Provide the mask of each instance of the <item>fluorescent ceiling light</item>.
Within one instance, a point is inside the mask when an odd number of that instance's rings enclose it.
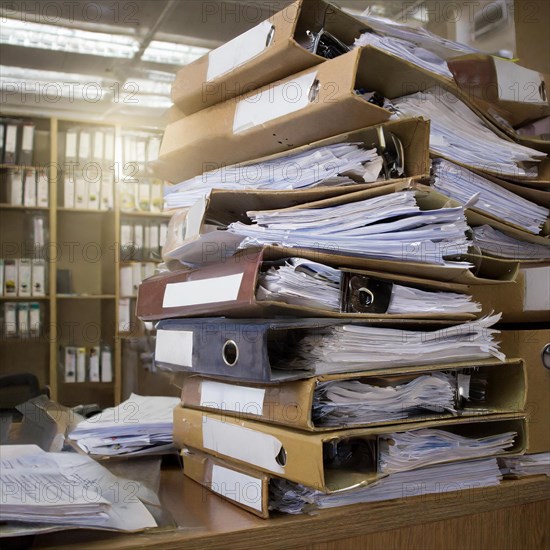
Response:
[[[125,103],[122,105],[126,106],[138,108],[146,108],[161,109],[165,110],[172,107],[173,103],[169,97],[153,95],[139,95],[134,96],[132,102]]]
[[[169,97],[171,90],[171,83],[150,80],[146,79],[133,78],[129,77],[126,81],[122,89],[127,93],[150,94]]]
[[[169,64],[181,65],[185,65],[201,57],[210,51],[208,48],[199,47],[170,42],[158,41],[153,40],[150,44],[142,56],[142,60],[146,61]]]
[[[60,26],[26,22],[15,19],[4,18],[0,27],[0,44],[4,44],[50,50],[117,58],[132,58],[139,49],[139,43],[129,36],[87,31]]]

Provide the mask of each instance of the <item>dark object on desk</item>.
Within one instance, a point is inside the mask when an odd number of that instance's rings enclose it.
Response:
[[[13,374],[0,377],[0,415],[5,419],[8,415],[14,420],[20,420],[22,417],[21,413],[15,407],[33,398],[43,394],[49,395],[49,388],[40,388],[38,378],[33,374],[27,372],[22,374]]]

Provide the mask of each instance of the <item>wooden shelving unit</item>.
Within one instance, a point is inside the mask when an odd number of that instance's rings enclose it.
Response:
[[[24,169],[49,167],[49,207],[16,206],[0,202],[0,243],[3,253],[11,250],[10,258],[27,257],[19,251],[23,250],[29,214],[44,215],[47,220],[48,240],[46,297],[0,297],[0,309],[7,302],[38,302],[42,304],[44,333],[38,337],[2,338],[0,342],[0,361],[7,373],[31,372],[37,375],[42,385],[49,385],[52,398],[68,406],[96,402],[104,407],[119,403],[122,395],[121,339],[134,334],[119,333],[118,302],[120,295],[120,218],[166,220],[170,214],[156,212],[120,211],[120,175],[114,171],[114,207],[110,210],[91,210],[79,208],[66,208],[63,204],[63,132],[73,126],[111,128],[115,135],[115,164],[121,157],[121,137],[123,128],[119,125],[64,119],[15,116],[18,118],[30,118],[42,133],[40,150],[35,149],[34,166],[19,166]],[[61,368],[60,345],[82,346],[88,348],[99,345],[110,345],[112,352],[113,382],[93,382],[65,383]],[[72,287],[70,293],[57,292],[57,274],[60,269],[70,270]],[[16,166],[0,164],[0,175]]]

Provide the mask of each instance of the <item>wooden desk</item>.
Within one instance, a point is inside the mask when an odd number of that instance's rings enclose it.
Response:
[[[359,549],[410,550],[508,550],[547,550],[550,544],[550,478],[541,477],[505,482],[499,487],[438,494],[373,504],[357,505],[321,511],[316,516],[300,516],[279,515],[269,520],[257,518],[218,497],[187,478],[174,467],[162,473],[161,499],[180,527],[176,529],[129,535],[86,531],[69,531],[36,537],[34,548],[140,549],[147,550],[152,548],[212,550],[217,549],[262,549],[355,550]]]

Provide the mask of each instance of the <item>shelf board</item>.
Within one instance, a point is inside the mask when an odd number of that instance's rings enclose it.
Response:
[[[99,389],[103,389],[112,391],[114,387],[114,382],[93,382],[89,381],[81,382],[70,382],[60,381],[59,384],[65,387],[75,387],[82,388]]]
[[[37,345],[45,345],[49,346],[51,342],[47,336],[41,335],[36,337],[2,336],[0,339],[0,345],[11,345],[15,344],[20,345],[26,345],[30,344]]]
[[[99,299],[114,299],[117,297],[113,294],[103,294],[99,295],[85,294],[58,294],[55,296],[59,299],[66,299],[79,300],[86,299],[84,300]]]
[[[115,211],[113,210],[106,210],[86,209],[70,208],[62,207],[58,207],[57,210],[59,212],[73,213],[96,214],[103,214],[112,213]]]
[[[5,203],[0,203],[0,209],[4,210],[25,211],[49,211],[49,207],[33,206],[29,206],[13,205]]]
[[[166,212],[151,212],[133,211],[129,211],[121,210],[120,213],[121,217],[133,217],[156,218],[170,218],[172,215],[172,213]]]
[[[8,164],[0,164],[0,170],[17,169],[41,169],[45,168],[47,165],[46,162],[43,166],[37,165],[30,165]]]
[[[0,301],[19,301],[26,302],[41,301],[45,301],[49,300],[49,296],[0,296]]]

